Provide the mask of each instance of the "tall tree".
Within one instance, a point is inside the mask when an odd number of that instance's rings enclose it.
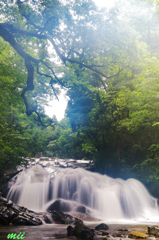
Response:
[[[54,94],[57,97],[55,86],[55,82],[64,87],[65,85],[56,70],[58,60],[60,65],[59,67],[64,66],[68,67],[72,64],[76,64],[82,68],[86,68],[106,78],[107,77],[106,72],[102,70],[103,65],[99,60],[103,47],[97,34],[102,31],[96,32],[96,29],[101,29],[102,22],[99,11],[98,13],[95,4],[91,1],[81,0],[83,1],[65,1],[64,3],[58,0],[54,1],[51,0],[47,1],[44,0],[40,1],[35,0],[27,1],[18,0],[14,1],[8,0],[4,2],[1,1],[1,10],[0,36],[11,45],[23,60],[27,74],[26,84],[23,88],[21,95],[24,101],[26,108],[26,113],[29,117],[34,112],[38,114],[38,97],[30,94],[31,91],[35,92],[35,85],[39,84],[38,76],[48,78]],[[52,50],[52,54],[48,53]]]

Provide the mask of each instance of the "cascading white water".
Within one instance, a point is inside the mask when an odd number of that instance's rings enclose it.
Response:
[[[39,165],[37,165],[27,170],[20,173],[17,178],[13,186],[11,187],[7,197],[17,203],[18,205],[23,206],[36,211],[43,211],[56,199],[64,199],[70,205],[70,210],[75,211],[76,206],[82,205],[86,206],[90,211],[94,217],[110,220],[132,219],[141,220],[159,221],[159,215],[156,202],[156,199],[151,196],[143,185],[138,181],[134,179],[129,179],[125,181],[121,179],[113,179],[105,175],[101,175],[97,173],[90,172],[80,168],[74,169],[69,168],[65,169],[58,169],[54,177],[51,177],[48,171],[47,171]]]

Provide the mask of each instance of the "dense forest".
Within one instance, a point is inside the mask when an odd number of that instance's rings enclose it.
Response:
[[[14,1],[0,1],[0,120],[0,171],[1,175],[9,168],[18,164],[26,157],[33,157],[41,155],[52,157],[80,159],[92,159],[98,172],[114,177],[121,177],[125,179],[135,177],[148,186],[156,186],[159,182],[159,24],[159,2],[155,0],[119,0],[112,8],[99,9],[92,0],[74,0],[70,1],[46,0]],[[57,99],[61,89],[65,89],[69,98],[65,118],[59,122],[55,118],[49,118],[45,113],[45,107],[48,103],[47,99]]]

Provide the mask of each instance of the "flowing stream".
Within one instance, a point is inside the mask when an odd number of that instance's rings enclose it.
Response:
[[[159,222],[159,215],[157,203],[157,200],[150,195],[142,183],[137,180],[133,179],[124,180],[120,179],[114,179],[107,176],[85,170],[81,168],[74,169],[70,168],[63,169],[61,168],[43,168],[39,165],[36,165],[18,174],[10,184],[12,185],[6,197],[19,205],[35,211],[46,211],[49,206],[57,199],[61,199],[63,204],[67,207],[67,211],[76,211],[79,206],[84,206],[87,212],[92,216],[100,219],[112,221],[125,221],[130,220]]]

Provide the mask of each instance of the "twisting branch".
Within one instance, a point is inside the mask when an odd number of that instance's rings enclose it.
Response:
[[[51,71],[55,78],[58,83],[63,87],[67,88],[69,87],[66,87],[63,83],[56,75],[53,69],[49,66],[48,66],[46,62],[42,61],[43,64]]]
[[[59,100],[55,90],[53,86],[53,79],[51,75],[45,74],[40,72],[39,69],[39,63],[42,62],[52,73],[58,82],[62,85],[64,85],[62,83],[57,77],[52,68],[49,67],[46,63],[36,59],[31,56],[25,52],[21,46],[16,42],[14,37],[13,34],[18,33],[32,36],[36,37],[40,39],[47,39],[46,36],[41,35],[34,33],[33,32],[29,33],[28,32],[23,30],[17,29],[13,26],[10,24],[4,23],[0,23],[0,36],[2,36],[5,41],[9,42],[12,46],[23,59],[24,59],[26,68],[28,73],[27,78],[27,84],[26,88],[24,88],[21,94],[22,97],[24,101],[26,108],[26,113],[29,117],[34,111],[36,113],[41,124],[41,125],[45,126],[42,122],[39,114],[37,111],[37,103],[35,107],[30,107],[30,105],[27,100],[26,93],[26,92],[35,90],[34,89],[34,83],[33,85],[34,76],[34,68],[32,64],[33,61],[37,66],[37,72],[39,75],[51,78],[50,83],[52,89],[57,99]]]
[[[37,64],[42,60],[38,60],[34,58],[30,55],[25,52],[21,46],[21,45],[16,42],[14,37],[9,28],[9,31],[6,26],[5,27],[6,23],[0,23],[0,35],[3,39],[11,44],[11,45],[23,59],[28,59],[30,61],[35,62],[33,63]]]
[[[74,50],[75,49],[70,49],[66,58],[61,52],[58,46],[55,42],[50,32],[46,35],[44,27],[37,26],[37,25],[33,23],[29,17],[29,16],[25,15],[25,13],[21,13],[25,18],[29,24],[33,26],[35,30],[29,32],[25,30],[15,28],[12,24],[6,23],[0,23],[0,35],[3,39],[11,44],[11,45],[23,59],[24,59],[26,68],[28,73],[27,78],[27,84],[26,88],[24,88],[21,95],[24,100],[24,102],[26,106],[26,112],[29,117],[33,112],[37,113],[37,106],[35,107],[30,107],[26,97],[26,92],[35,90],[34,89],[34,82],[33,84],[34,77],[34,71],[33,62],[37,67],[37,73],[42,76],[48,77],[52,80],[50,80],[50,84],[57,99],[58,99],[56,92],[53,86],[53,77],[50,75],[42,73],[39,70],[39,64],[42,63],[47,69],[51,71],[52,74],[56,80],[61,86],[66,87],[60,80],[56,75],[53,69],[45,62],[39,59],[36,59],[31,56],[24,51],[21,45],[16,42],[15,38],[15,34],[17,34],[21,36],[29,36],[39,38],[37,39],[49,40],[52,45],[54,48],[56,53],[64,64],[68,62],[72,64],[77,64],[80,66],[90,70],[102,76],[107,79],[107,78],[111,78],[118,75],[123,69],[119,69],[118,73],[115,74],[111,76],[106,76],[103,72],[98,69],[105,66],[97,65],[90,65],[78,60],[69,58],[71,53],[72,52],[76,53],[79,57],[84,57],[84,53],[85,49],[89,46],[86,45],[83,49],[82,53],[81,54]],[[103,80],[100,77],[100,80],[105,90],[107,90]],[[17,2],[19,8],[20,10],[20,5],[24,3],[19,0]]]
[[[68,58],[71,52],[71,51],[76,52],[72,49],[70,50],[67,57],[63,56],[60,51],[54,40],[49,36],[43,34],[43,35],[32,32],[28,32],[24,30],[18,29],[17,29],[10,24],[4,23],[2,23],[5,27],[9,29],[13,34],[18,33],[23,35],[35,37],[39,39],[49,40],[53,46],[57,54],[60,58],[63,63],[66,64],[66,62],[69,62],[74,64],[78,64],[78,65],[91,70],[91,71],[95,72],[100,75],[101,75],[106,78],[111,78],[119,74],[119,72],[117,74],[110,76],[108,76],[104,74],[100,71],[94,68],[95,67],[106,67],[102,65],[88,65],[84,63],[80,62],[79,61]],[[33,58],[29,55],[32,59],[32,61],[38,64],[38,61],[41,61]],[[50,67],[48,65],[47,68],[50,68],[51,72],[52,71]],[[120,71],[120,73],[123,69],[123,67]],[[58,81],[60,80],[55,79]],[[33,25],[32,22],[31,24]],[[52,73],[54,74],[53,71]]]
[[[24,100],[24,102],[26,106],[26,114],[29,116],[34,112],[36,111],[36,108],[30,108],[29,104],[25,95],[27,91],[33,91],[34,89],[33,78],[34,80],[34,67],[32,66],[32,62],[36,63],[34,64],[39,64],[40,60],[35,59],[24,51],[22,47],[15,41],[14,37],[10,32],[5,26],[5,24],[1,23],[0,24],[0,36],[2,36],[5,41],[9,42],[12,46],[23,59],[24,59],[26,68],[28,72],[27,81],[27,87],[23,89],[22,93],[21,95]]]
[[[53,83],[53,79],[51,75],[50,77],[50,75],[39,72],[39,65],[37,65],[37,73],[42,76],[44,76],[48,78],[48,77],[51,78],[50,83],[51,86],[56,98],[57,98],[58,102],[59,101],[58,97],[54,88],[52,84]]]

